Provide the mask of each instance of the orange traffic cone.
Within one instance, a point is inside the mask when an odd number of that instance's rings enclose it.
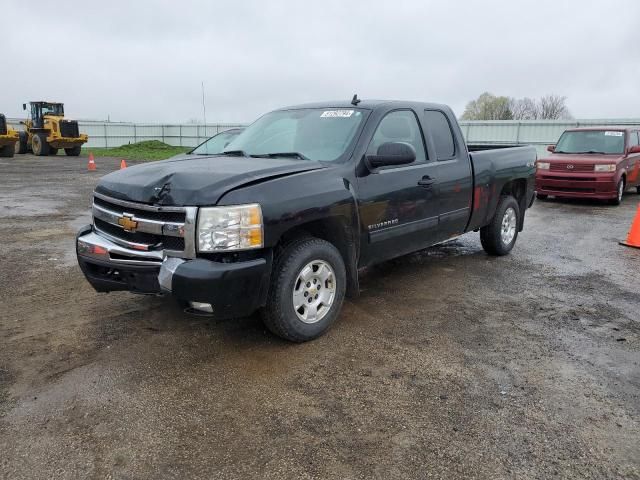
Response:
[[[122,159],[120,165],[120,169],[124,169],[127,168],[126,160]]]
[[[640,249],[640,203],[639,205],[635,217],[628,234],[626,241],[621,242],[619,243],[623,245]]]
[[[96,169],[96,164],[94,160],[94,157],[92,153],[89,153],[88,171],[95,171]]]

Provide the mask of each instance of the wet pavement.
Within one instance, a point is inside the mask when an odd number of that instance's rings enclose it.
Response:
[[[500,258],[486,257],[476,234],[371,268],[363,276],[361,298],[348,300],[337,323],[325,337],[299,346],[282,341],[267,332],[257,317],[223,321],[185,315],[170,300],[124,293],[96,294],[84,280],[74,261],[74,232],[88,221],[89,196],[100,175],[117,168],[120,159],[97,159],[98,172],[86,172],[86,159],[25,156],[0,161],[0,478],[219,478],[640,478],[640,251],[617,245],[625,237],[640,197],[630,191],[619,208],[596,202],[550,200],[533,205],[512,255]]]

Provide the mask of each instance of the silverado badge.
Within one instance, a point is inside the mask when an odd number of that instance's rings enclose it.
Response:
[[[124,215],[118,219],[118,223],[125,231],[130,232],[135,232],[137,227],[138,223],[137,221],[133,220],[133,215],[126,214],[122,214]]]

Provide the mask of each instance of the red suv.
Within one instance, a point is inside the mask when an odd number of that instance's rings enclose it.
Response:
[[[579,128],[567,130],[562,134],[557,144],[546,149],[553,154],[537,161],[536,178],[537,198],[544,199],[551,195],[558,197],[576,197],[602,199],[607,199],[619,206],[625,189],[634,186],[640,194],[640,127],[595,127],[593,128]]]

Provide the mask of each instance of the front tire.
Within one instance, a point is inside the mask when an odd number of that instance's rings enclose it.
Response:
[[[267,304],[262,312],[264,323],[271,332],[287,340],[294,342],[304,342],[317,338],[326,332],[334,322],[339,314],[344,299],[346,287],[346,272],[344,262],[340,253],[331,243],[321,239],[310,237],[304,237],[290,242],[276,255]]]
[[[618,183],[616,197],[610,201],[611,204],[617,206],[621,204],[622,202],[623,195],[625,190],[625,181],[622,177]]]
[[[20,130],[19,135],[19,139],[16,143],[14,149],[15,147],[15,153],[18,154],[23,154],[27,153],[28,147],[28,137],[26,132]]]
[[[520,223],[520,210],[517,202],[513,196],[502,196],[499,202],[495,213],[490,223],[480,229],[480,235],[481,243],[484,249],[488,254],[496,256],[502,256],[508,254],[512,249],[516,242],[518,234],[518,227]]]
[[[543,201],[547,199],[548,199],[548,195],[546,194],[536,194],[536,198]]]
[[[68,156],[79,156],[81,152],[81,146],[78,146],[70,148],[65,148],[65,154]]]
[[[32,150],[35,156],[47,156],[49,153],[49,145],[46,140],[46,135],[41,133],[33,134],[32,141]]]
[[[1,147],[0,148],[0,157],[6,158],[10,158],[14,156],[15,145],[6,145]]]

